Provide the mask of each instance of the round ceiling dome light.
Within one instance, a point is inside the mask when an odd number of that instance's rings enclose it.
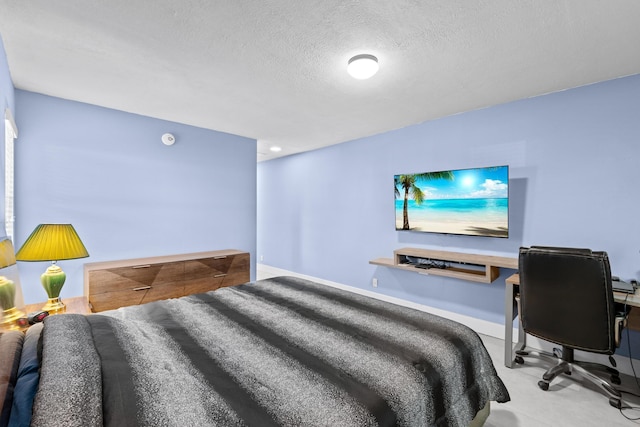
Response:
[[[278,146],[271,146],[270,149],[270,151],[274,152],[278,152],[282,151],[282,148]]]
[[[374,56],[369,54],[361,54],[353,57],[348,61],[347,71],[353,78],[361,80],[367,79],[376,74],[379,69],[378,59]]]

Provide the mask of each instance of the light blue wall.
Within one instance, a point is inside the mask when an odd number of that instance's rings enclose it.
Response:
[[[376,292],[502,324],[504,313],[504,279],[514,271],[502,270],[502,278],[491,284],[479,284],[454,279],[420,275],[368,264],[369,259],[391,257],[394,249],[411,246],[517,257],[520,245],[549,245],[586,247],[609,251],[613,273],[627,279],[640,278],[640,162],[640,75],[629,77],[453,116],[310,152],[260,163],[258,167],[258,257],[264,256],[264,264],[369,290],[373,276],[380,280]],[[455,169],[510,164],[510,237],[506,239],[400,232],[394,228],[393,174]]]
[[[256,219],[256,140],[23,91],[16,90],[16,120],[20,133],[16,143],[16,248],[20,247],[38,223],[72,223],[90,252],[90,258],[59,262],[68,277],[61,296],[83,295],[83,263],[231,248],[251,252],[253,278],[255,274]],[[46,300],[38,278],[48,264],[19,262],[26,303]],[[172,147],[161,144],[161,134],[172,132],[178,141]]]

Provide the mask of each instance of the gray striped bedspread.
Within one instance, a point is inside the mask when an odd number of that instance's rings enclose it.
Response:
[[[135,306],[88,316],[68,314],[48,317],[43,328],[41,379],[34,405],[33,426],[391,426],[466,426],[488,401],[508,402],[509,395],[477,333],[458,323],[433,315],[293,277],[280,277],[181,298]]]

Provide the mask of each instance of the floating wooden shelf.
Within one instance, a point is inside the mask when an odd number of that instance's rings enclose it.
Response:
[[[370,264],[399,269],[426,275],[432,275],[443,276],[484,283],[491,283],[499,277],[499,267],[517,270],[518,266],[518,258],[485,255],[414,248],[402,248],[394,251],[394,258],[380,258],[369,261]],[[422,260],[424,265],[429,265],[429,268],[418,268],[415,263],[408,263],[408,257]]]

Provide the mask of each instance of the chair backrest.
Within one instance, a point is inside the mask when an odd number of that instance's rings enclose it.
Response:
[[[527,333],[564,346],[592,352],[611,354],[615,351],[615,313],[609,261],[606,252],[593,252],[588,249],[541,247],[519,248],[520,294],[522,325]]]

